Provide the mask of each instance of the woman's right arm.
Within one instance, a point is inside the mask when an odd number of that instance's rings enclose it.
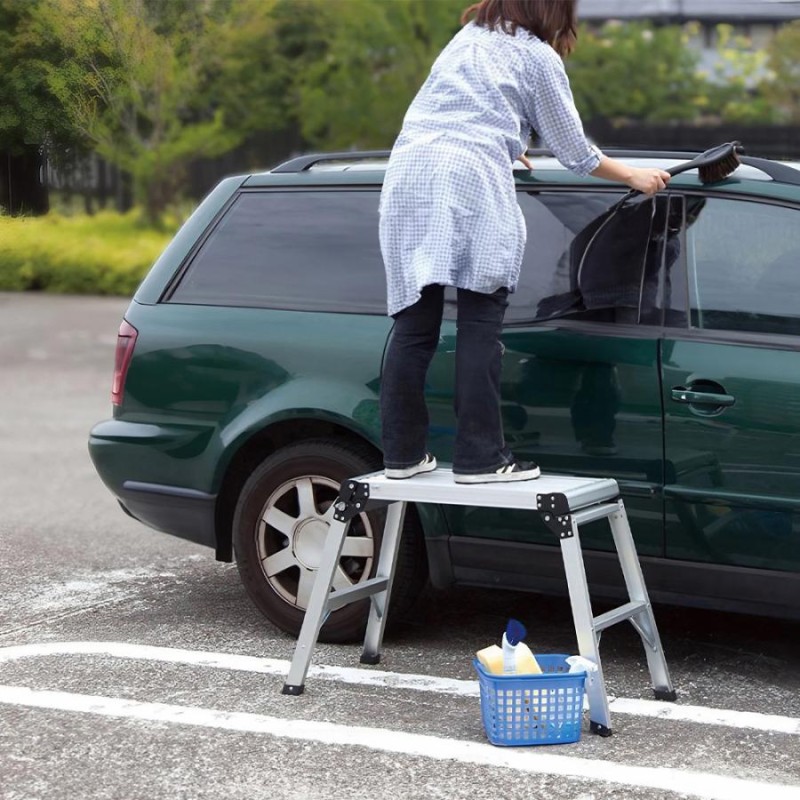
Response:
[[[595,177],[626,184],[630,187],[647,195],[651,195],[665,188],[669,181],[671,175],[663,170],[655,168],[637,168],[603,155],[597,168],[589,174]]]
[[[653,194],[666,186],[670,177],[664,170],[632,167],[603,155],[597,148],[591,147],[586,139],[581,121],[576,108],[563,61],[551,47],[540,47],[529,63],[535,68],[530,81],[526,86],[530,97],[531,125],[563,165],[579,175],[587,175],[622,183],[646,194]]]

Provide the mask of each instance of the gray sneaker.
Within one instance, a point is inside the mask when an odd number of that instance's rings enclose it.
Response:
[[[427,452],[425,456],[419,463],[406,468],[385,468],[384,472],[386,477],[390,479],[404,479],[412,477],[418,474],[429,472],[437,469],[437,463],[435,457]]]
[[[462,474],[454,473],[454,482],[462,484],[493,483],[523,481],[539,478],[541,473],[538,465],[532,462],[513,462],[499,468],[494,472],[474,474]]]

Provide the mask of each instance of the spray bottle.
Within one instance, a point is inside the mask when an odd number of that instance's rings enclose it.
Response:
[[[521,642],[525,637],[527,632],[523,624],[519,621],[515,619],[510,619],[502,638],[503,670],[504,674],[517,674],[517,652]]]
[[[527,645],[522,641],[526,635],[526,630],[523,624],[517,620],[510,619],[502,638],[502,649],[496,645],[485,648],[476,654],[479,661],[490,674],[520,675],[531,674],[541,674],[541,669]]]

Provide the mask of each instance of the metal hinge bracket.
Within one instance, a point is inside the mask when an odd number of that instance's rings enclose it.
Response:
[[[348,522],[364,511],[369,497],[369,484],[351,480],[347,480],[341,484],[339,495],[334,503],[334,519],[341,522]]]

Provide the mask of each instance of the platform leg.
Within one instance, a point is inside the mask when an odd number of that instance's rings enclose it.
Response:
[[[590,729],[599,735],[608,736],[612,734],[609,708],[599,650],[599,644],[594,627],[593,616],[588,586],[578,530],[578,524],[572,518],[571,523],[571,535],[563,534],[560,541],[577,640],[579,654],[597,665],[597,671],[587,674],[586,691],[589,704]]]
[[[387,578],[386,589],[371,596],[370,608],[363,649],[360,661],[365,664],[377,664],[380,660],[381,649],[397,559],[406,509],[406,502],[395,502],[388,507],[376,575],[379,578]]]
[[[298,695],[303,692],[305,678],[311,662],[314,647],[327,614],[327,605],[344,542],[350,523],[337,521],[333,517],[333,505],[329,512],[329,528],[316,577],[295,649],[286,682],[282,690],[282,694]]]
[[[676,698],[648,595],[623,502],[619,500],[619,512],[609,515],[609,521],[629,597],[632,601],[645,603],[643,609],[629,619],[642,639],[652,683],[656,698],[664,700],[675,700]]]

